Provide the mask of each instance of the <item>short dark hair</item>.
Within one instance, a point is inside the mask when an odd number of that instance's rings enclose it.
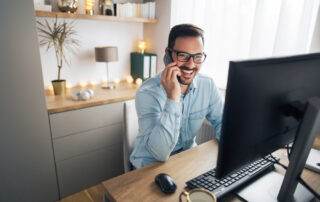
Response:
[[[173,48],[177,37],[196,37],[200,36],[202,40],[202,41],[204,45],[204,37],[203,35],[204,31],[200,28],[194,25],[190,24],[180,24],[173,27],[170,32],[168,40],[168,48]]]

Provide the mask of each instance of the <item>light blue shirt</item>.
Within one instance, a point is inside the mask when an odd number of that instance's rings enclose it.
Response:
[[[156,75],[143,83],[136,93],[136,107],[139,123],[139,131],[136,139],[134,148],[130,158],[131,163],[137,168],[139,168],[157,161],[166,161],[169,156],[188,149],[196,145],[195,138],[202,125],[205,118],[209,121],[216,132],[218,140],[220,135],[223,104],[219,93],[214,83],[212,78],[199,74],[196,75],[185,96],[182,95],[179,103],[175,101],[168,99],[166,92],[161,84],[161,79],[162,71]]]

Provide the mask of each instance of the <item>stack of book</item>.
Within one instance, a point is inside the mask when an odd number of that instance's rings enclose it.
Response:
[[[146,3],[125,3],[121,4],[119,3],[115,4],[115,15],[120,17],[137,18],[144,18],[155,19],[155,14],[156,6],[155,2],[148,2]]]
[[[34,6],[35,10],[40,11],[52,11],[52,6],[50,5],[45,4],[45,1],[43,0],[33,0],[34,4]]]

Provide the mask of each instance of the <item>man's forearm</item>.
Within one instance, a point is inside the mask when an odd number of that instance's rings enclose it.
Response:
[[[150,132],[150,134],[145,134],[145,142],[146,148],[150,153],[153,157],[159,161],[164,161],[168,159],[176,144],[178,140],[180,131],[181,109],[180,104],[172,100],[168,99],[161,114],[160,118]]]

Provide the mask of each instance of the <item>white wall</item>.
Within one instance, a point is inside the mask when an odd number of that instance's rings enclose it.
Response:
[[[93,80],[100,82],[102,78],[106,77],[106,63],[99,63],[95,62],[94,47],[99,46],[118,46],[119,61],[115,62],[109,63],[109,69],[110,79],[118,78],[122,80],[128,75],[130,74],[130,52],[137,51],[137,42],[143,38],[143,23],[114,22],[93,20],[86,20],[78,19],[75,28],[78,34],[77,39],[81,40],[81,46],[76,55],[70,55],[71,64],[70,66],[64,65],[61,74],[61,79],[65,79],[73,86],[78,85],[78,82],[87,82]],[[49,85],[52,80],[57,79],[57,65],[54,51],[51,49],[48,53],[45,48],[40,48],[41,61],[45,86]],[[53,18],[47,18],[45,19],[53,21]],[[37,20],[45,20],[42,18],[37,18]],[[70,18],[65,21],[70,21]]]
[[[106,63],[95,63],[94,47],[99,46],[118,46],[119,61],[115,62],[109,63],[109,73],[112,80],[116,78],[123,80],[126,76],[130,74],[130,52],[137,51],[137,45],[138,41],[143,39],[143,23],[119,22],[115,22],[95,20],[89,20],[77,19],[75,29],[78,34],[77,39],[81,40],[81,45],[76,55],[72,55],[68,58],[71,62],[70,66],[64,65],[61,72],[61,79],[66,79],[70,85],[75,86],[80,82],[88,82],[94,80],[99,83],[104,78],[106,78]],[[57,79],[57,66],[55,54],[52,48],[48,53],[45,48],[40,48],[41,61],[45,86],[50,85],[51,81]],[[79,5],[77,13],[85,13],[84,8],[84,0],[79,0]],[[115,0],[114,3],[133,2],[140,3],[144,0]],[[53,11],[58,11],[56,0],[51,0]],[[54,19],[52,18],[44,18],[53,22]],[[37,20],[43,20],[45,19],[37,17]],[[67,23],[72,19],[66,19]],[[95,9],[97,9],[97,0]],[[62,21],[64,19],[58,19]]]
[[[158,19],[158,23],[154,24],[145,24],[143,28],[144,32],[144,38],[147,44],[147,47],[146,52],[156,53],[158,57],[157,66],[157,72],[158,72],[164,68],[163,57],[165,53],[165,49],[167,45],[168,41],[168,38],[171,26],[170,24],[171,20],[171,0],[157,0],[156,3],[156,19]]]
[[[79,33],[77,39],[81,40],[81,46],[78,51],[77,55],[71,55],[71,66],[64,65],[61,74],[61,79],[66,79],[70,85],[75,86],[82,82],[88,82],[94,80],[99,83],[106,75],[106,63],[96,63],[94,56],[94,46],[117,46],[119,53],[119,62],[109,63],[109,73],[112,80],[116,78],[123,80],[126,76],[130,74],[130,52],[137,51],[137,44],[139,40],[144,39],[147,43],[147,47],[146,52],[156,53],[158,55],[157,72],[164,68],[163,62],[164,50],[167,45],[168,35],[170,30],[171,0],[156,0],[156,18],[159,22],[154,24],[144,23],[110,22],[106,21],[90,20],[86,20],[78,19],[76,25],[76,31]],[[51,81],[57,79],[57,65],[53,49],[47,52],[45,48],[40,48],[41,60],[42,65],[44,82],[45,86],[50,85]],[[84,13],[83,0],[79,0],[79,4],[78,13]],[[130,0],[133,2],[142,2],[142,0]],[[52,10],[58,10],[55,4]],[[54,18],[45,18],[52,21]],[[37,20],[45,20],[42,18],[37,18]],[[54,5],[55,0],[52,1]],[[72,21],[68,19],[65,21]]]
[[[111,45],[118,46],[119,52],[119,61],[109,64],[111,77],[114,78],[124,79],[124,77],[130,74],[130,52],[138,50],[136,48],[138,40],[143,39],[147,42],[147,47],[146,52],[156,53],[158,55],[157,72],[161,71],[164,67],[163,62],[164,51],[167,44],[168,36],[171,26],[171,11],[172,0],[156,0],[156,19],[158,19],[158,23],[152,24],[117,22],[112,22],[92,20],[78,20],[76,28],[79,35],[78,39],[82,40],[82,45],[77,55],[71,57],[72,63],[70,67],[64,65],[61,76],[73,85],[77,85],[81,81],[85,81],[95,80],[98,82],[105,76],[106,72],[104,63],[96,63],[94,59],[94,46],[107,46]],[[55,58],[53,51],[47,52],[42,47],[41,52],[41,59],[43,71],[44,83],[46,85],[50,84],[50,81],[57,78],[57,70]],[[320,15],[318,15],[317,24],[311,46],[311,52],[320,52]],[[83,13],[83,6],[79,6],[79,13]],[[142,0],[130,0],[133,2],[142,2]],[[83,1],[79,0],[79,5]],[[120,2],[125,0],[117,0]]]
[[[311,43],[310,52],[320,52],[320,13],[318,10],[318,13],[315,27],[312,41]]]

